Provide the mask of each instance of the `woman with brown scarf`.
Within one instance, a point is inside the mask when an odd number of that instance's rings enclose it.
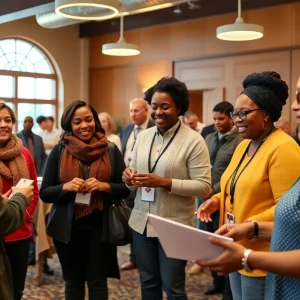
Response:
[[[107,282],[107,277],[119,278],[119,273],[116,254],[116,247],[108,242],[108,223],[107,214],[113,200],[125,198],[129,194],[129,190],[122,182],[122,173],[125,168],[123,158],[118,148],[114,145],[114,161],[110,161],[108,150],[108,142],[102,128],[96,112],[93,107],[82,101],[78,100],[69,105],[65,110],[61,119],[61,126],[64,131],[59,145],[55,146],[48,158],[41,188],[40,197],[44,202],[53,203],[47,227],[47,232],[53,239],[62,267],[65,284],[65,294],[66,300],[83,300],[85,296],[85,282],[87,282],[90,300],[108,299]]]
[[[4,103],[0,103],[0,108],[0,190],[0,194],[5,194],[11,190],[11,188],[17,184],[21,178],[25,178],[34,180],[34,195],[32,203],[27,207],[23,224],[17,231],[5,237],[5,248],[11,265],[14,294],[14,299],[18,300],[22,298],[28,263],[30,241],[32,234],[31,217],[35,209],[38,202],[38,190],[35,166],[30,153],[22,144],[21,140],[14,134],[12,134],[12,129],[16,121],[15,116],[11,108]]]

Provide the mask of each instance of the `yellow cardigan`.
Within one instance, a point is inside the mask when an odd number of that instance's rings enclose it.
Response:
[[[296,181],[300,174],[300,148],[292,138],[286,134],[280,129],[276,129],[266,140],[260,148],[250,163],[240,176],[236,184],[234,196],[234,201],[232,214],[235,216],[235,223],[240,223],[246,220],[265,221],[274,221],[274,216],[275,206],[277,202],[281,197],[292,185]],[[250,142],[249,140],[245,140],[240,143],[236,149],[229,165],[223,174],[221,180],[221,192],[213,196],[220,198],[220,225],[226,223],[226,213],[230,211],[230,189],[231,177],[246,149]],[[269,251],[270,242],[258,240],[254,242],[244,239],[238,243],[247,248],[260,251]],[[266,273],[260,270],[255,270],[249,273],[244,270],[238,271],[244,275],[254,277],[266,276]],[[240,167],[236,177],[236,180],[240,172],[250,158],[246,155],[245,159]]]

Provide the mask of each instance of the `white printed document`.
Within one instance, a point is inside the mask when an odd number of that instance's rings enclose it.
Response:
[[[173,221],[152,214],[148,214],[148,220],[155,230],[162,246],[167,256],[173,258],[187,260],[191,261],[212,259],[222,254],[223,248],[212,244],[208,239],[211,237],[233,242],[233,239],[205,231]]]

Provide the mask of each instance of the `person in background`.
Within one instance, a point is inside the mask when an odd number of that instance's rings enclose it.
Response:
[[[53,203],[47,225],[47,234],[52,237],[62,268],[65,285],[65,300],[85,300],[85,282],[88,287],[89,300],[108,300],[107,277],[119,278],[119,273],[116,250],[116,246],[108,243],[108,214],[113,200],[121,200],[129,195],[129,190],[122,181],[122,173],[125,168],[123,158],[116,145],[112,144],[111,150],[95,109],[84,101],[78,100],[70,104],[65,110],[61,118],[61,126],[64,131],[61,137],[60,144],[55,146],[48,157],[40,192],[40,199],[47,203]]]
[[[37,176],[43,177],[45,162],[46,164],[47,155],[45,152],[45,150],[42,138],[31,131],[34,125],[33,118],[29,116],[26,116],[23,125],[24,129],[16,135],[22,140],[23,146],[27,148],[31,154],[32,158],[33,158],[36,170]],[[29,265],[35,265],[35,244],[32,240],[30,246]],[[50,269],[48,264],[46,258],[45,259],[43,268],[43,272],[48,275],[53,275],[53,270]]]
[[[212,185],[212,195],[220,192],[220,180],[222,175],[228,166],[235,150],[239,143],[243,140],[240,136],[236,127],[230,115],[234,109],[233,105],[228,102],[224,101],[217,104],[213,109],[213,116],[216,132],[208,135],[205,139],[210,154]],[[213,285],[203,294],[210,295],[218,293],[223,293],[223,300],[228,300],[232,299],[229,280],[228,276],[218,276],[216,272],[212,272],[213,279]],[[215,232],[219,227],[219,211],[217,211],[211,215],[212,222],[206,224],[206,229],[210,232]]]
[[[45,152],[45,150],[42,138],[32,132],[32,129],[34,125],[33,118],[29,116],[25,117],[23,125],[24,129],[18,133],[17,132],[17,136],[21,139],[24,146],[25,147],[29,150],[34,161],[36,170],[37,176],[43,176],[44,167],[46,162],[47,156]]]
[[[289,122],[285,119],[286,118],[280,117],[278,121],[274,123],[274,126],[277,128],[281,128],[283,132],[284,131],[286,134],[290,134],[289,126]]]
[[[26,210],[24,222],[16,232],[5,236],[5,248],[11,265],[14,294],[14,299],[19,300],[22,298],[24,287],[25,279],[27,271],[30,243],[32,236],[32,226],[31,218],[34,212],[38,202],[38,189],[37,180],[34,162],[30,153],[22,144],[22,142],[15,134],[11,133],[16,120],[14,113],[11,108],[4,103],[0,104],[0,105],[0,191],[1,194],[5,194],[23,178],[33,180],[34,192],[33,200]]]
[[[194,213],[195,207],[194,196],[199,195],[204,198],[211,193],[211,176],[208,150],[201,135],[181,122],[179,118],[187,111],[189,103],[189,94],[185,84],[172,77],[164,77],[152,87],[145,92],[145,99],[151,106],[151,117],[155,122],[156,126],[143,131],[137,139],[130,165],[123,173],[123,180],[130,189],[137,191],[134,203],[134,207],[129,220],[129,224],[133,230],[133,238],[138,269],[140,276],[142,300],[163,300],[162,289],[166,292],[168,300],[175,299],[183,300],[188,298],[185,291],[185,273],[186,261],[167,257],[152,226],[148,222],[147,212],[188,225],[193,226]]]
[[[47,120],[45,116],[39,116],[38,118],[37,116],[36,123],[38,123],[39,127],[39,128],[36,132],[37,135],[42,136],[43,132],[47,129]]]
[[[136,98],[131,100],[129,104],[129,110],[130,116],[132,123],[122,128],[120,135],[121,139],[122,149],[122,154],[123,154],[126,167],[128,167],[130,163],[132,156],[133,150],[136,140],[138,136],[142,131],[146,129],[154,126],[154,122],[150,119],[149,119],[147,102],[141,98]],[[130,270],[136,268],[136,263],[134,251],[134,246],[132,242],[130,245],[130,257],[129,261],[125,263],[121,266],[121,271]],[[134,201],[136,193],[135,191],[131,191],[130,195],[125,200],[126,204],[132,209],[134,205]]]
[[[98,114],[99,119],[102,127],[105,131],[107,138],[109,141],[115,143],[116,145],[119,149],[121,152],[121,141],[119,136],[115,134],[116,130],[116,125],[113,119],[109,114],[105,112],[102,112]]]
[[[3,195],[0,194],[0,258],[1,262],[0,267],[0,299],[10,300],[14,300],[13,284],[11,276],[11,272],[10,263],[5,250],[4,241],[3,237],[14,232],[23,224],[26,211],[26,207],[31,204],[33,197],[33,186],[25,188],[18,188],[12,187],[12,190],[7,193]],[[12,191],[13,194],[10,200],[7,199],[10,195]]]
[[[40,135],[43,140],[44,146],[46,150],[46,154],[49,155],[49,154],[55,145],[58,144],[58,143],[60,139],[61,131],[58,129],[54,127],[54,118],[52,116],[46,117],[46,129],[36,134]]]
[[[215,130],[215,126],[214,124],[210,124],[212,125],[205,126],[202,131],[201,134],[203,138],[206,138],[207,135],[212,133],[215,132],[216,128]]]
[[[243,81],[244,89],[236,101],[234,111],[231,115],[240,134],[245,140],[240,143],[236,149],[229,165],[220,180],[221,192],[214,195],[200,206],[198,210],[198,216],[202,221],[209,222],[214,211],[220,210],[220,226],[226,223],[237,223],[248,222],[273,221],[275,208],[277,203],[283,194],[287,192],[299,176],[300,150],[294,140],[280,129],[274,128],[274,123],[280,118],[283,106],[288,98],[288,87],[277,72],[264,72],[249,74]],[[266,272],[256,269],[251,272],[246,268],[229,274],[233,298],[242,300],[251,299],[264,300]],[[268,251],[270,246],[269,242],[258,240],[254,242],[245,239],[239,242],[243,247],[258,251]]]
[[[187,126],[196,131],[200,134],[205,126],[206,125],[200,122],[198,117],[195,113],[191,111],[187,111],[184,116],[184,122]]]

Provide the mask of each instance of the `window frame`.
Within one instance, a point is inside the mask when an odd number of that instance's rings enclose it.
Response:
[[[0,39],[0,42],[7,39],[20,40],[30,44],[40,50],[45,57],[47,59],[53,70],[54,74],[34,73],[30,72],[18,71],[13,71],[0,69],[0,75],[10,76],[14,77],[14,97],[9,98],[5,97],[1,97],[0,99],[13,104],[16,117],[17,120],[15,126],[17,132],[21,131],[24,128],[19,128],[19,122],[24,120],[18,120],[18,103],[41,104],[52,104],[55,108],[55,120],[58,120],[58,109],[59,105],[58,100],[58,93],[59,85],[58,76],[54,65],[51,59],[48,55],[40,46],[33,42],[22,38],[16,37],[6,37]],[[18,97],[18,77],[22,77],[41,78],[51,79],[55,81],[55,85],[54,98],[53,100],[37,99],[26,99]],[[43,115],[47,116],[47,112]]]

